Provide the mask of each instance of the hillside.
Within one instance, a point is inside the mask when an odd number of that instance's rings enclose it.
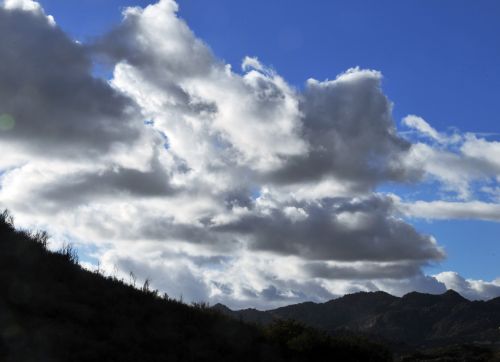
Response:
[[[320,304],[308,302],[284,307],[264,312],[251,309],[236,311],[232,311],[220,305],[213,306],[228,315],[247,321],[264,324],[270,323],[276,319],[293,319],[334,334],[343,331],[359,332],[380,337],[394,344],[403,344],[413,346],[437,346],[458,343],[472,343],[479,342],[486,345],[500,344],[500,297],[487,301],[469,301],[451,289],[441,295],[434,295],[412,292],[400,298],[381,292],[363,292],[352,294]]]
[[[333,337],[295,322],[278,321],[263,328],[235,320],[202,305],[189,306],[147,289],[138,290],[119,280],[84,270],[78,265],[76,256],[70,247],[58,253],[49,252],[46,247],[47,237],[42,233],[35,234],[16,230],[8,214],[4,213],[0,215],[0,347],[0,361],[16,362],[33,361],[115,361],[119,362],[136,361],[305,361],[322,360],[324,356],[333,356],[340,361],[388,361],[392,358],[386,347],[355,337]]]

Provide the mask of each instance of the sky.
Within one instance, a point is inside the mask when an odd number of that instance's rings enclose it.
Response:
[[[495,1],[336,1],[307,4],[294,0],[283,1],[175,0],[148,1],[4,0],[0,10],[0,130],[0,207],[11,210],[19,227],[49,230],[54,250],[69,241],[77,247],[82,265],[129,281],[150,279],[153,287],[185,301],[222,302],[234,308],[254,307],[264,309],[309,300],[320,302],[357,291],[383,290],[399,296],[414,290],[436,294],[452,288],[471,299],[489,299],[500,295],[500,242],[500,130],[496,108],[500,93],[500,73],[495,70],[500,61],[500,4]]]

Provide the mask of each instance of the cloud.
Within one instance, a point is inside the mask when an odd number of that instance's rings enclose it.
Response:
[[[391,116],[392,105],[381,90],[381,74],[376,71],[353,68],[340,75],[334,80],[321,82],[310,78],[300,102],[300,108],[303,114],[302,120],[304,137],[310,146],[308,153],[291,157],[286,161],[285,166],[273,172],[272,176],[274,180],[285,183],[321,180],[326,177],[332,177],[345,183],[351,184],[353,189],[359,192],[366,192],[382,181],[393,180],[409,180],[418,178],[418,171],[404,165],[403,160],[411,145],[397,135]]]
[[[243,62],[244,75],[233,73],[230,68],[214,58],[209,48],[192,33],[184,22],[174,14],[178,7],[165,0],[142,9],[135,8],[126,11],[123,24],[94,46],[98,53],[117,62],[114,84],[137,101],[155,121],[155,126],[162,129],[172,143],[172,150],[189,164],[212,163],[243,166],[260,173],[260,179],[283,183],[315,181],[329,175],[346,182],[351,182],[364,190],[385,179],[405,179],[410,176],[400,159],[409,148],[409,144],[397,135],[391,116],[391,105],[380,88],[381,76],[379,72],[354,68],[330,81],[321,82],[310,80],[303,95],[293,89],[275,72],[261,64],[256,58],[247,57]],[[204,154],[193,154],[191,147],[194,140]]]
[[[54,18],[50,15],[46,15],[44,10],[41,5],[37,2],[32,0],[4,0],[2,6],[7,10],[20,10],[33,13],[38,17],[43,18],[47,21],[50,25],[55,26],[55,22]]]
[[[455,132],[451,135],[440,133],[435,130],[423,120],[415,116],[408,116],[402,121],[405,125],[417,129],[442,144],[437,146],[419,142],[412,144],[407,161],[425,172],[425,181],[437,183],[446,194],[445,199],[425,200],[404,199],[398,196],[392,195],[397,204],[397,208],[406,216],[430,219],[457,219],[468,220],[475,219],[498,222],[500,209],[498,203],[500,172],[500,166],[498,159],[500,152],[500,142],[492,141],[473,133],[462,134]]]
[[[392,105],[382,90],[382,73],[354,67],[327,81],[309,80],[303,90],[297,89],[255,57],[246,57],[237,72],[218,58],[177,15],[178,5],[172,0],[163,0],[143,8],[126,8],[122,23],[91,44],[80,44],[69,38],[35,1],[7,0],[0,9],[0,42],[10,49],[0,54],[0,153],[0,206],[12,209],[20,226],[47,228],[54,236],[54,244],[69,238],[84,250],[94,250],[88,259],[98,259],[107,273],[118,273],[126,280],[131,270],[140,279],[152,278],[152,286],[184,300],[223,302],[233,306],[257,306],[263,308],[309,300],[324,301],[347,292],[384,289],[399,293],[414,288],[425,291],[440,291],[444,284],[422,273],[422,266],[444,259],[444,252],[431,235],[424,235],[399,216],[407,202],[375,192],[387,182],[415,183],[430,177],[466,198],[473,194],[470,183],[498,176],[497,144],[470,135],[461,137],[459,142],[434,142],[450,138],[419,118],[406,119],[405,124],[435,139],[433,143],[412,143],[397,132],[392,116]],[[92,64],[98,60],[114,68],[110,82],[92,76]],[[418,215],[418,208],[408,208],[407,215]]]
[[[430,219],[476,219],[490,221],[500,222],[500,205],[496,203],[490,203],[478,201],[462,202],[434,201],[427,202],[425,201],[418,201],[411,203],[401,203],[397,206],[406,216]]]
[[[498,281],[487,282],[478,280],[466,280],[455,272],[444,272],[434,276],[427,276],[420,272],[416,264],[413,271],[401,264],[373,264],[359,263],[350,267],[340,264],[335,267],[331,264],[321,263],[304,263],[299,258],[250,253],[236,254],[227,257],[212,254],[200,255],[195,253],[174,251],[166,245],[160,246],[153,244],[131,244],[129,248],[108,249],[102,259],[101,268],[108,274],[115,275],[131,283],[130,271],[137,279],[136,283],[141,285],[146,278],[150,279],[152,287],[165,291],[172,297],[198,301],[207,299],[215,303],[220,302],[236,309],[251,306],[261,309],[269,309],[279,306],[306,301],[324,302],[333,299],[346,293],[383,290],[397,296],[402,296],[413,291],[440,295],[448,289],[454,289],[470,299],[490,299],[500,296],[500,291]],[[280,277],[284,272],[288,277]],[[252,267],[253,273],[247,271]]]
[[[382,263],[361,263],[346,265],[323,262],[314,262],[306,264],[304,268],[312,277],[328,279],[359,280],[390,279],[397,279],[410,278],[420,273],[421,264],[417,263],[412,264],[404,262]]]
[[[153,176],[159,177],[160,165],[147,175],[150,163],[161,140],[157,133],[144,127],[142,115],[133,101],[113,88],[106,82],[91,75],[92,59],[83,47],[71,39],[48,18],[38,3],[31,1],[9,1],[0,8],[0,42],[10,50],[0,52],[0,110],[2,120],[9,120],[9,127],[4,127],[0,132],[0,151],[3,155],[0,167],[8,172],[4,177],[1,191],[5,198],[14,199],[13,195],[25,194],[31,190],[31,196],[67,202],[78,197],[82,203],[88,201],[87,193],[102,194],[106,189],[112,191],[121,189],[132,192],[146,185],[149,190],[154,183],[158,191],[160,181],[153,181]],[[161,177],[168,186],[168,176],[165,172]],[[144,182],[145,175],[150,176],[148,181]]]
[[[187,301],[203,302],[209,299],[209,289],[202,279],[189,268],[181,263],[170,265],[157,260],[149,263],[141,263],[138,259],[124,258],[119,258],[110,261],[116,269],[124,274],[122,277],[126,280],[133,283],[138,282],[137,286],[141,286],[148,280],[151,290],[158,290],[168,294],[170,297]],[[128,274],[123,272],[129,270]]]
[[[488,166],[491,171],[496,173],[497,176],[500,171],[500,161],[498,157],[500,153],[500,142],[496,141],[488,141],[483,138],[479,138],[473,134],[467,134],[465,137],[465,141],[461,147],[461,151],[465,157],[484,162]]]
[[[248,240],[250,248],[300,256],[306,258],[345,261],[365,260],[370,261],[419,260],[440,260],[444,255],[431,237],[421,235],[406,223],[392,216],[392,200],[379,197],[371,197],[366,199],[324,199],[311,204],[302,203],[294,206],[304,211],[300,221],[281,210],[288,210],[280,205],[259,205],[260,200],[257,200],[257,212],[249,212],[234,220],[216,226],[215,230],[241,236]]]
[[[10,50],[0,52],[0,87],[1,113],[10,116],[15,123],[11,130],[0,132],[1,142],[30,155],[61,158],[98,157],[103,153],[109,152],[120,144],[131,144],[141,138],[141,122],[139,114],[132,101],[116,91],[103,81],[92,77],[91,72],[92,62],[82,47],[70,39],[57,27],[50,25],[40,11],[34,11],[13,4],[32,4],[28,2],[8,2],[0,10],[0,40],[4,47]]]
[[[422,118],[415,115],[409,115],[402,119],[402,124],[409,128],[416,130],[420,134],[426,137],[443,144],[450,143],[455,143],[460,142],[461,138],[458,134],[454,134],[450,136],[440,133],[436,130],[427,122]]]
[[[417,128],[426,135],[433,134],[438,137],[441,144],[437,146],[421,142],[412,144],[408,155],[405,159],[405,163],[423,171],[427,180],[437,181],[445,192],[453,194],[458,198],[464,200],[473,198],[476,192],[475,187],[478,183],[487,184],[498,184],[500,172],[500,165],[498,161],[498,154],[500,154],[500,143],[495,141],[489,141],[474,134],[468,133],[462,135],[456,132],[451,135],[439,133],[433,129],[423,120],[415,116],[407,116],[402,123],[413,128]]]
[[[111,170],[106,170],[101,173],[92,173],[74,174],[59,184],[56,182],[45,185],[38,191],[37,198],[58,201],[60,204],[67,203],[81,204],[91,197],[94,201],[97,197],[111,198],[120,197],[120,195],[134,194],[145,197],[167,195],[175,191],[168,184],[168,180],[165,173],[160,170],[154,170],[150,172],[143,172],[133,169],[118,168]]]
[[[447,290],[447,286],[432,276],[425,275],[422,273],[418,273],[410,277],[406,276],[399,278],[382,279],[374,282],[375,287],[380,290],[383,290],[393,295],[402,296],[408,293],[416,291],[421,293],[436,294],[442,294]]]
[[[465,279],[456,272],[446,271],[438,274],[434,276],[435,279],[446,285],[447,289],[453,289],[465,297],[471,300],[480,300],[496,298],[500,296],[500,280],[498,279],[491,282],[481,280]]]

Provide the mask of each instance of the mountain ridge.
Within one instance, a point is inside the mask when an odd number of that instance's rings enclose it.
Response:
[[[411,292],[399,297],[382,291],[353,293],[322,303],[305,302],[264,311],[246,309],[234,311],[222,305],[212,307],[226,314],[244,321],[261,324],[271,323],[275,319],[292,319],[333,334],[343,331],[357,332],[380,337],[386,341],[411,345],[440,345],[452,343],[475,342],[490,344],[500,343],[500,296],[486,301],[470,301],[451,289],[441,294],[434,294]]]

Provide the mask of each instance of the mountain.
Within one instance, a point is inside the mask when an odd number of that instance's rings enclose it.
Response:
[[[326,356],[334,356],[340,361],[391,361],[391,354],[388,349],[365,338],[346,336],[333,337],[328,334],[292,321],[277,321],[261,327],[233,319],[202,304],[191,306],[158,294],[146,284],[139,290],[117,279],[82,269],[77,262],[77,256],[70,246],[57,253],[47,250],[47,236],[43,233],[32,233],[15,229],[8,213],[0,213],[0,362],[117,361],[121,362],[190,361],[321,361]]]
[[[264,324],[271,323],[277,319],[292,319],[333,334],[348,331],[379,337],[395,345],[424,346],[432,346],[449,345],[455,343],[479,343],[487,345],[500,345],[500,297],[487,301],[469,301],[453,290],[449,290],[443,294],[435,295],[412,292],[400,298],[383,292],[362,292],[349,295],[323,303],[302,303],[267,311],[245,310],[233,311],[221,305],[213,306],[223,313],[244,321]]]

